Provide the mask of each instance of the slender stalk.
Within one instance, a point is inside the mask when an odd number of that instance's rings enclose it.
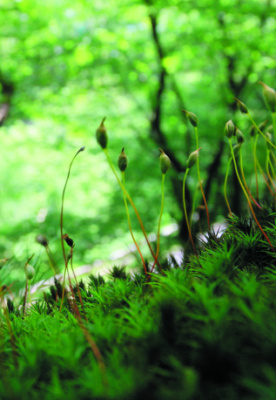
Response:
[[[272,151],[271,153],[272,157],[274,161],[275,164],[276,161],[276,157],[274,153]]]
[[[57,268],[53,260],[51,252],[49,246],[47,246],[49,245],[45,246],[45,248],[49,264],[52,269],[54,273],[55,276],[58,273]]]
[[[232,144],[231,138],[228,138],[230,146],[232,157],[236,173],[239,183],[243,191],[248,203],[250,210],[255,221],[257,225],[261,231],[267,241],[273,252],[275,252],[275,250],[269,239],[267,235],[262,228],[256,216],[249,198],[245,189],[242,183],[238,170],[235,158],[233,149]]]
[[[77,291],[78,293],[79,301],[80,301],[84,316],[87,321],[86,315],[82,298],[81,294],[77,280],[74,270],[73,265],[73,253],[74,246],[72,246],[70,250],[70,254],[71,268],[76,284]]]
[[[67,176],[65,182],[62,193],[61,207],[60,216],[60,226],[61,244],[62,250],[65,266],[64,276],[63,283],[63,287],[61,303],[60,310],[61,311],[64,299],[65,289],[65,282],[66,272],[68,269],[68,262],[65,250],[63,235],[63,224],[64,206],[64,202],[66,189],[69,179],[71,171],[72,166],[75,159],[80,152],[84,151],[85,147],[81,147],[76,153],[72,159],[69,165]]]
[[[262,168],[258,161],[257,160],[257,165],[261,173],[268,188],[268,189],[272,196],[274,196],[274,194],[270,186],[266,176],[264,173]]]
[[[273,181],[273,178],[271,177],[270,170],[269,170],[271,166],[271,170],[273,174],[274,173],[273,169],[273,165],[272,167],[270,159],[270,153],[268,149],[266,152],[266,171],[268,178],[271,183],[272,187],[273,187],[274,191],[276,190],[275,185]]]
[[[272,116],[273,126],[274,135],[276,136],[276,112],[272,112]]]
[[[77,305],[75,294],[74,292],[72,283],[69,272],[69,271],[68,267],[66,270],[69,284],[70,291],[71,293],[73,306],[74,310],[74,314],[78,321],[81,320],[81,317],[79,309]]]
[[[258,203],[253,197],[247,185],[244,173],[243,166],[242,152],[242,148],[241,146],[239,154],[240,162],[240,167],[242,178],[244,185],[245,188],[249,196],[255,205],[260,209],[261,209],[261,207]]]
[[[197,166],[197,172],[199,184],[203,199],[206,211],[208,227],[209,232],[210,230],[210,221],[209,212],[207,204],[207,202],[202,185],[200,176],[200,172],[199,159],[198,157],[196,162]],[[199,148],[198,137],[198,129],[196,125],[194,128],[195,129],[196,141],[196,146],[197,150]]]
[[[224,186],[224,195],[227,206],[229,211],[230,217],[234,216],[233,215],[228,201],[227,194],[227,184],[229,172],[230,166],[232,161],[232,157],[230,157],[229,161],[228,161],[226,173],[225,177]]]
[[[268,143],[273,147],[276,148],[276,147],[263,133],[259,128],[253,119],[249,112],[247,114],[252,123],[257,130],[263,137],[267,142]]]
[[[161,222],[163,213],[164,205],[164,186],[165,178],[166,174],[162,173],[161,188],[161,206],[159,219],[158,226],[157,237],[157,241],[156,256],[155,254],[156,259],[158,258],[160,246],[160,234]],[[151,273],[152,272],[156,263],[156,260],[155,260],[151,269]]]
[[[143,266],[146,275],[148,278],[148,274],[145,262],[142,254],[137,242],[136,242],[132,229],[129,213],[128,205],[127,204],[127,200],[124,191],[123,192],[123,197],[126,210],[127,217],[128,223],[129,228],[132,239],[140,256]],[[125,187],[125,173],[126,172],[122,171],[122,182],[124,189]]]
[[[160,230],[162,217],[163,213],[164,205],[164,190],[165,174],[162,174],[161,187],[161,206],[159,219],[158,226],[157,239],[157,243],[156,258],[157,258],[159,254],[160,244]]]
[[[68,268],[68,260],[66,256],[63,240],[67,237],[67,245],[69,239],[68,235],[63,235],[62,227],[63,227],[62,221],[63,213],[63,208],[65,189],[70,175],[70,171],[74,160],[80,151],[85,150],[82,147],[75,155],[70,164],[62,198],[61,226],[61,232],[62,246],[65,263],[66,267],[65,269],[65,273],[67,272],[69,284],[70,291],[72,296],[74,311],[77,322],[83,333],[83,334],[91,349],[99,366],[102,377],[102,382],[105,390],[105,392],[108,384],[105,369],[105,365],[100,351],[95,342],[89,333],[87,328],[84,324],[77,304],[76,299],[71,280]],[[74,244],[71,238],[71,242],[69,244],[71,248],[71,267],[76,280],[76,277],[73,268],[73,250]],[[79,289],[77,283],[78,292],[82,306],[83,306]],[[65,286],[63,286],[63,290],[62,297],[64,300],[64,292]],[[64,277],[64,284],[65,282],[65,275]],[[62,303],[60,309],[61,311]]]
[[[256,188],[256,197],[258,201],[259,199],[259,195],[258,180],[257,163],[257,156],[256,152],[259,135],[257,133],[255,140],[253,144],[253,150],[254,168],[255,172]]]
[[[270,150],[269,152],[268,161],[270,166],[272,175],[274,180],[276,180],[276,178],[272,162],[270,156],[271,154],[273,157],[273,154]]]
[[[27,296],[28,292],[28,279],[26,276],[26,282],[24,295],[23,304],[23,315],[25,315],[26,311]]]
[[[24,297],[23,302],[23,315],[25,315],[26,309],[27,298],[28,292],[28,278],[26,273],[26,281]],[[25,269],[26,267],[31,260],[33,258],[34,254],[28,258],[25,264]]]
[[[192,225],[192,218],[194,214],[195,210],[195,206],[198,193],[198,189],[199,189],[197,186],[195,193],[193,197],[193,200],[192,209],[189,221],[190,225],[191,227]]]
[[[196,251],[192,235],[191,230],[187,213],[186,205],[185,194],[185,185],[187,176],[190,169],[188,168],[187,167],[183,180],[183,205],[186,222],[190,239],[193,249],[194,253],[198,259],[198,255]]]
[[[107,158],[107,160],[117,181],[123,192],[133,208],[140,225],[141,228],[147,243],[150,251],[160,270],[161,271],[163,270],[162,269],[157,259],[156,258],[151,246],[142,221],[137,209],[130,196],[124,187],[119,178],[116,172],[109,155],[109,154],[106,147],[103,150]]]

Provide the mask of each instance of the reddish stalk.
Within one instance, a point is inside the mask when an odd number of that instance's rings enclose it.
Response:
[[[228,208],[230,217],[234,216],[233,215],[228,201],[227,194],[227,184],[229,172],[230,165],[231,165],[232,158],[231,156],[228,162],[225,178],[224,185],[224,197],[226,202],[227,208]]]
[[[257,164],[258,162],[256,153],[258,137],[260,137],[257,135],[253,145],[253,149],[254,165],[255,174],[256,186],[256,192],[257,200],[259,200],[259,196],[258,181]]]
[[[269,182],[265,175],[261,166],[257,160],[257,165],[262,175],[268,189],[272,196],[274,197],[275,195],[272,190],[269,184]]]
[[[28,278],[26,275],[26,280],[25,291],[23,303],[23,315],[25,315],[27,299],[28,289]],[[32,258],[33,258],[34,254],[33,255],[29,257],[25,264],[25,269],[27,265],[28,265]]]
[[[157,260],[152,248],[147,235],[142,221],[138,211],[135,205],[130,196],[121,182],[116,172],[111,160],[108,152],[106,148],[102,148],[107,158],[107,160],[112,171],[119,185],[132,207],[135,213],[138,220],[143,233],[150,251],[159,268],[159,269],[162,273],[162,269],[160,264],[158,260]]]
[[[240,150],[240,167],[243,181],[244,185],[245,188],[249,196],[255,205],[260,209],[261,209],[261,207],[258,203],[253,197],[248,187],[246,182],[243,168],[242,157],[242,147]]]
[[[100,370],[102,374],[102,378],[104,387],[106,387],[107,383],[105,372],[105,366],[100,352],[96,344],[89,333],[87,329],[84,325],[77,305],[68,269],[68,260],[66,255],[64,243],[63,224],[64,205],[65,193],[68,182],[70,175],[72,166],[75,159],[80,152],[84,151],[85,147],[81,147],[76,153],[70,162],[67,175],[63,189],[62,196],[61,207],[60,220],[60,224],[61,244],[63,256],[65,264],[65,268],[63,286],[62,298],[61,303],[60,310],[61,312],[63,301],[64,301],[65,285],[66,271],[68,275],[69,285],[73,300],[75,315],[78,323],[92,351],[98,363]]]
[[[243,191],[248,203],[250,210],[255,221],[257,225],[267,241],[273,252],[275,252],[275,250],[269,239],[267,235],[262,228],[256,216],[249,198],[245,189],[241,181],[236,162],[232,145],[231,139],[229,138],[228,137],[229,141],[230,147],[234,165],[237,177],[240,185]]]
[[[199,157],[196,162],[197,166],[197,171],[199,184],[202,195],[203,200],[204,202],[206,212],[208,227],[209,232],[210,230],[210,220],[208,207],[207,202],[202,185],[201,180],[200,174]],[[196,125],[194,128],[195,129],[196,139],[196,148],[199,148],[198,137],[198,129]]]
[[[189,168],[187,168],[183,179],[183,205],[186,222],[188,230],[189,236],[193,249],[194,253],[198,260],[198,255],[196,250],[195,247],[192,235],[191,230],[187,213],[186,205],[185,194],[185,184],[186,180],[189,170]]]
[[[73,251],[74,247],[73,245],[70,249],[70,253],[71,267],[72,271],[76,284],[77,291],[78,293],[79,301],[80,301],[83,313],[86,320],[87,322],[87,318],[86,315],[82,298],[81,294],[77,280],[73,267]]]
[[[161,207],[159,219],[158,225],[157,240],[157,246],[156,253],[155,257],[158,258],[160,247],[160,233],[161,221],[163,212],[164,204],[164,188],[165,176],[167,176],[163,173],[162,173],[161,192]],[[154,269],[156,262],[156,260],[155,260],[153,264],[150,272],[152,273]]]
[[[126,210],[128,223],[131,236],[133,241],[140,256],[143,266],[145,274],[147,278],[148,281],[149,277],[145,262],[141,251],[137,242],[135,239],[132,229],[129,213],[127,202],[127,201],[124,191],[123,193],[123,197]],[[121,172],[122,176],[122,183],[125,188],[125,172],[123,171]]]

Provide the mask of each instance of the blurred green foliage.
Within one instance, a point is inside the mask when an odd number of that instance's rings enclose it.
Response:
[[[181,108],[194,112],[199,118],[202,178],[207,179],[207,169],[219,149],[219,144],[223,139],[223,125],[232,117],[248,138],[249,122],[242,116],[234,112],[233,95],[242,99],[250,107],[258,123],[268,118],[258,82],[260,80],[275,88],[275,0],[207,0],[193,1],[163,0],[77,1],[0,0],[0,104],[8,104],[9,114],[0,128],[0,257],[15,257],[20,264],[32,251],[39,252],[34,240],[37,233],[46,234],[58,263],[61,259],[59,236],[59,214],[62,189],[70,160],[78,148],[85,145],[87,151],[79,156],[74,165],[65,200],[65,229],[76,242],[75,258],[77,263],[90,263],[98,258],[103,259],[112,251],[131,244],[121,193],[95,140],[95,131],[103,116],[107,116],[110,154],[115,163],[123,145],[129,158],[129,165],[126,175],[126,184],[140,212],[148,232],[156,232],[160,203],[161,179],[158,160],[160,139],[152,129],[152,122],[160,105],[160,127],[166,139],[166,147],[184,164],[188,154],[195,149],[193,131],[187,124]],[[182,214],[175,197],[175,181],[181,186],[182,173],[175,168],[168,174],[163,225],[181,221]],[[226,150],[209,196],[209,206],[213,222],[227,213],[221,188],[228,156]],[[247,176],[253,181],[252,156],[249,150],[244,156]],[[197,184],[196,175],[191,174],[188,184],[192,191]],[[142,238],[134,217],[133,226],[138,238]],[[164,87],[160,94],[162,70],[164,74]],[[163,237],[164,249],[170,242]]]

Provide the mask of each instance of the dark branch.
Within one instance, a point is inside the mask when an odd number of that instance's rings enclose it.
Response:
[[[12,97],[14,93],[15,89],[13,83],[6,79],[0,71],[0,85],[2,101],[2,104],[0,104],[0,126],[2,126],[7,118],[8,116],[11,104]]]
[[[181,163],[175,155],[173,151],[168,146],[166,137],[163,132],[161,128],[162,101],[162,96],[165,90],[165,83],[167,72],[163,65],[164,51],[162,47],[161,42],[158,35],[157,28],[157,19],[156,15],[150,14],[149,17],[151,25],[152,35],[156,48],[160,65],[159,82],[158,89],[156,93],[155,102],[154,107],[152,111],[152,116],[150,121],[151,125],[151,135],[153,139],[158,145],[159,147],[163,148],[166,153],[169,157],[175,169],[179,172],[185,171],[185,166]],[[147,4],[151,3],[147,0],[145,0]]]

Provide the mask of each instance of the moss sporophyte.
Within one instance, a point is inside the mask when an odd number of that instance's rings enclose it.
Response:
[[[75,244],[72,238],[67,234],[63,233],[64,202],[65,198],[65,194],[71,171],[72,166],[76,157],[85,150],[84,146],[77,151],[70,162],[65,182],[62,193],[61,205],[60,218],[60,228],[61,244],[62,250],[65,266],[64,272],[62,293],[62,297],[59,309],[61,312],[65,296],[65,285],[66,273],[67,273],[71,297],[71,301],[73,312],[76,318],[78,324],[86,340],[96,359],[99,366],[100,371],[103,384],[105,388],[107,385],[107,380],[105,370],[105,365],[100,351],[97,345],[93,339],[87,328],[87,327],[83,321],[83,316],[88,323],[87,319],[81,294],[80,290],[73,267],[73,252]],[[68,266],[69,259],[71,262],[71,268],[76,282],[76,286],[80,303],[82,307],[83,314],[82,316],[77,303],[76,298],[69,273]],[[70,251],[69,258],[66,254],[65,250],[64,241],[70,247]],[[102,146],[105,144],[104,140],[99,137]],[[101,126],[102,133],[104,130]],[[103,120],[101,125],[103,125],[104,120]]]
[[[128,201],[133,208],[145,238],[150,251],[154,259],[153,268],[156,263],[161,270],[158,260],[160,241],[160,229],[163,211],[164,201],[164,186],[165,176],[170,167],[170,159],[161,148],[160,150],[160,167],[162,175],[161,188],[161,206],[157,234],[157,248],[154,254],[142,221],[137,209],[125,186],[125,174],[128,164],[128,159],[123,148],[118,158],[118,166],[123,178],[119,179],[108,152],[108,136],[104,117],[96,131],[96,139],[106,156],[109,165],[123,193],[124,200],[130,232],[133,240],[139,253],[144,269],[146,275],[148,274],[146,264],[140,249],[134,237],[131,225],[128,208]],[[256,183],[257,201],[259,197],[258,176],[257,169],[259,169],[271,194],[275,197],[275,175],[274,171],[275,157],[273,150],[275,149],[273,133],[273,125],[265,132],[267,121],[257,125],[251,116],[247,106],[238,99],[236,99],[238,108],[242,114],[246,115],[250,118],[252,125],[250,132],[250,136],[254,142],[253,147],[254,167],[256,178]],[[251,200],[257,208],[262,209],[259,204],[254,198],[247,184],[245,174],[243,167],[242,146],[245,140],[244,134],[235,125],[231,119],[225,125],[225,134],[231,144],[231,155],[228,163],[227,168],[224,186],[224,194],[230,216],[232,215],[231,209],[227,197],[226,190],[230,165],[233,162],[237,177],[240,182],[241,187],[249,201],[248,205],[251,211],[252,206],[250,202]],[[208,208],[206,198],[203,190],[199,164],[199,150],[200,150],[198,138],[198,117],[190,111],[182,110],[185,114],[187,119],[194,129],[195,133],[196,150],[190,154],[186,162],[185,173],[183,181],[183,204],[185,217],[190,238],[195,254],[197,255],[191,234],[191,230],[186,208],[185,187],[187,175],[190,169],[196,164],[197,166],[198,180],[205,206],[209,231],[210,231],[210,221]],[[265,174],[262,169],[256,155],[257,141],[260,134],[266,140],[267,148],[267,152]],[[274,117],[275,114],[275,90],[260,82],[263,87],[263,93],[266,104]],[[63,239],[62,225],[64,194],[73,161],[78,153],[84,149],[82,147],[76,154],[70,165],[66,182],[64,188],[62,201],[61,220],[61,236]],[[252,214],[257,224],[273,250],[274,249],[268,237],[259,224],[253,210]],[[239,156],[240,177],[235,158]],[[66,256],[63,248],[66,269],[69,258]],[[233,146],[231,140],[234,136],[238,142]],[[193,203],[192,214],[195,207],[196,193],[193,199]],[[42,243],[47,249],[49,244]]]
[[[235,136],[237,140],[237,142],[233,147],[233,153],[236,158],[239,154],[240,160],[240,166],[243,182],[246,190],[251,199],[255,204],[257,207],[261,208],[259,204],[257,202],[253,197],[248,187],[246,182],[243,168],[242,155],[242,145],[245,141],[244,136],[241,131],[241,130],[236,127],[233,123],[232,120],[231,120],[226,123],[224,130],[225,135],[229,139],[233,137],[231,136]],[[232,155],[231,153],[230,158],[227,167],[225,179],[224,184],[224,195],[227,206],[229,210],[229,214],[232,218],[232,214],[230,206],[227,198],[227,194],[226,189],[229,171],[229,168],[231,164],[232,160]]]
[[[234,149],[232,145],[232,138],[230,137],[231,138],[228,137],[229,144],[232,158],[234,165],[235,170],[238,181],[245,196],[252,215],[257,225],[267,241],[273,252],[275,252],[275,250],[270,240],[260,224],[257,218],[251,203],[250,199],[246,190],[241,180],[236,161],[236,157],[238,153],[240,150],[242,143],[238,143],[235,148],[239,151],[235,153]]]
[[[70,280],[68,269],[68,258],[65,251],[64,240],[65,239],[63,231],[63,224],[64,210],[64,206],[65,194],[68,183],[70,176],[72,166],[75,160],[78,155],[86,149],[83,145],[75,154],[70,162],[65,182],[62,193],[61,203],[60,220],[60,235],[62,251],[63,256],[65,265],[64,273],[63,286],[63,294],[60,307],[60,311],[62,308],[65,291],[65,283],[66,273],[68,274],[69,284]],[[70,284],[70,288],[71,288],[71,284]],[[72,264],[72,259],[71,262]]]
[[[275,197],[273,190],[275,191],[275,179],[274,166],[276,158],[273,152],[275,148],[273,134],[273,127],[271,126],[271,131],[264,132],[266,121],[258,126],[252,118],[246,105],[238,99],[236,99],[238,108],[242,114],[247,115],[252,122],[252,126],[250,130],[250,136],[254,141],[253,148],[254,168],[256,179],[256,185],[257,201],[253,196],[246,181],[245,172],[243,168],[243,162],[242,147],[245,141],[245,137],[239,128],[237,128],[231,118],[225,125],[224,132],[229,141],[231,154],[230,158],[228,162],[224,184],[224,194],[230,216],[232,216],[232,212],[227,197],[226,191],[230,166],[233,161],[233,163],[238,180],[248,202],[253,218],[272,249],[274,249],[267,235],[263,230],[257,219],[251,204],[251,200],[258,209],[262,209],[258,202],[259,194],[259,190],[257,169],[259,169],[271,194]],[[131,227],[127,205],[128,201],[134,210],[146,240],[151,253],[154,258],[153,270],[155,263],[160,267],[158,260],[160,241],[160,228],[163,210],[164,200],[164,187],[165,175],[170,167],[170,162],[169,158],[161,148],[160,150],[160,167],[162,175],[161,190],[161,207],[158,226],[157,237],[157,250],[155,255],[153,252],[143,225],[142,221],[133,201],[125,188],[125,172],[127,168],[127,158],[123,148],[118,159],[118,166],[122,174],[122,180],[120,180],[112,163],[107,149],[108,139],[106,128],[104,124],[105,118],[103,118],[100,125],[96,131],[96,137],[99,144],[103,150],[114,175],[123,192],[124,200],[126,208],[129,227],[134,241],[135,241]],[[184,213],[191,243],[195,254],[197,255],[191,232],[187,211],[185,195],[185,190],[186,180],[189,170],[196,164],[199,184],[206,211],[209,233],[210,231],[210,223],[209,212],[200,174],[199,157],[199,152],[198,127],[199,121],[197,116],[193,113],[186,110],[182,110],[185,114],[187,119],[194,129],[195,135],[196,150],[190,154],[186,162],[185,171],[183,182],[183,203]],[[267,146],[266,169],[266,174],[264,173],[258,160],[256,150],[259,133],[266,141]],[[274,117],[274,98],[275,90],[262,83],[263,89],[263,93],[266,102]],[[139,247],[136,243],[144,268],[146,274],[146,267]],[[196,193],[193,199],[192,215],[194,211],[196,202]],[[237,166],[236,157],[239,157],[239,162],[240,174]],[[236,144],[232,145],[231,138],[236,138]]]
[[[240,101],[239,99],[235,98],[235,99],[237,102],[237,106],[240,112],[243,114],[247,115],[251,122],[257,130],[265,140],[267,142],[274,148],[276,148],[276,147],[264,134],[260,128],[256,123],[249,112],[249,111],[245,104]],[[275,112],[273,114],[275,117]]]
[[[268,109],[273,113],[275,113],[276,111],[276,94],[275,90],[264,83],[260,81],[259,84],[262,85],[263,89],[263,95]]]
[[[188,216],[187,212],[186,199],[186,193],[185,195],[186,189],[186,179],[188,174],[190,170],[196,162],[199,156],[199,152],[201,148],[199,148],[190,154],[186,162],[186,171],[184,175],[183,182],[182,190],[183,206],[185,218],[190,239],[194,253],[198,260],[198,255],[195,246],[192,234]]]
[[[106,117],[104,117],[100,125],[96,131],[96,137],[98,142],[100,146],[104,149],[107,147],[108,142],[108,138],[106,128],[104,124]]]
[[[127,216],[128,224],[131,236],[137,250],[141,259],[146,276],[148,277],[148,273],[147,269],[146,264],[139,246],[134,236],[131,224],[131,222],[128,207],[127,200],[124,190],[123,193],[123,197]],[[128,165],[128,159],[124,151],[124,147],[122,150],[118,158],[118,166],[121,172],[122,178],[122,184],[125,189],[125,171]]]
[[[40,234],[36,236],[36,242],[43,246],[45,249],[48,260],[50,266],[53,271],[53,272],[55,276],[58,272],[58,270],[55,262],[49,247],[48,239],[43,235]]]
[[[160,147],[159,150],[161,154],[160,155],[160,167],[162,174],[166,174],[169,169],[171,166],[171,162],[169,158]]]
[[[276,189],[275,162],[275,127],[271,123],[271,114],[265,122],[246,126],[246,120],[242,133],[232,120],[226,122],[224,132],[230,148],[230,155],[224,161],[227,165],[224,188],[225,199],[231,218],[225,231],[220,237],[212,229],[206,236],[207,241],[199,246],[192,234],[191,225],[196,202],[196,194],[188,200],[187,187],[194,188],[197,184],[192,175],[187,183],[187,176],[194,165],[198,166],[204,152],[198,146],[198,119],[192,112],[186,115],[194,129],[197,147],[181,165],[180,174],[184,173],[182,203],[189,237],[195,256],[188,254],[192,249],[185,245],[186,258],[179,262],[170,257],[161,262],[160,274],[153,268],[159,263],[160,233],[164,204],[164,186],[166,176],[171,166],[169,150],[159,148],[160,156],[154,167],[161,172],[161,205],[157,231],[156,251],[149,246],[154,261],[150,271],[132,232],[128,207],[131,203],[146,239],[146,234],[139,213],[126,189],[125,177],[130,165],[124,147],[118,155],[118,163],[114,168],[108,153],[108,136],[103,120],[96,132],[97,139],[122,190],[130,232],[144,267],[141,273],[128,272],[115,265],[109,276],[89,276],[89,283],[77,282],[73,267],[73,256],[78,247],[78,232],[63,233],[65,194],[72,165],[76,157],[84,148],[80,148],[71,160],[62,193],[60,224],[60,236],[64,261],[64,277],[54,277],[54,285],[43,291],[44,299],[31,302],[31,284],[36,286],[41,270],[32,255],[20,265],[20,272],[23,277],[22,285],[17,292],[10,292],[14,282],[9,283],[12,258],[1,258],[0,310],[1,320],[0,340],[3,382],[8,384],[0,387],[0,398],[16,398],[19,389],[23,399],[28,399],[34,390],[42,400],[46,381],[48,393],[58,393],[63,399],[70,390],[73,398],[78,398],[80,386],[84,398],[112,399],[141,397],[141,381],[143,393],[157,387],[154,397],[164,400],[186,396],[187,400],[198,398],[213,398],[214,387],[219,398],[225,398],[225,386],[221,384],[221,378],[230,388],[227,399],[240,398],[241,393],[250,393],[254,399],[266,399],[268,391],[267,377],[270,383],[274,364],[270,356],[275,350],[275,333],[273,315],[276,304],[271,293],[275,285],[275,193]],[[246,212],[250,211],[250,217],[232,214],[226,191],[231,164],[246,201]],[[49,248],[50,239],[39,234],[35,241],[45,248],[54,276],[56,274],[54,261]],[[265,101],[274,118],[274,90],[263,84]],[[255,199],[255,178],[252,186],[252,176],[260,170],[258,192],[266,194],[260,205]],[[221,340],[210,343],[210,329],[223,335]],[[256,348],[263,358],[263,367],[255,364]],[[153,365],[158,365],[158,373],[149,373],[145,382],[145,371],[151,371]],[[214,374],[206,373],[206,368],[213,360]],[[276,398],[276,389],[269,385],[271,398]],[[244,337],[252,337],[255,344],[245,342]],[[231,356],[224,343],[231,343]],[[239,357],[240,349],[245,346],[243,357]],[[181,379],[175,379],[176,366]],[[244,114],[249,108],[239,105]],[[69,274],[70,265],[76,281]],[[248,147],[248,136],[254,148]],[[244,154],[248,148],[254,155]],[[192,212],[188,219],[187,205]],[[263,144],[261,132],[267,139]],[[180,351],[184,343],[186,351]],[[226,326],[222,329],[227,314]],[[189,345],[192,336],[194,345]],[[96,343],[100,344],[103,355]],[[254,380],[260,375],[260,381]]]
[[[205,194],[203,189],[202,182],[200,174],[200,170],[199,159],[196,160],[197,165],[197,169],[198,181],[202,196],[206,212],[207,221],[208,227],[209,232],[210,230],[210,222],[209,211]],[[185,114],[188,119],[188,120],[194,128],[195,134],[196,144],[196,148],[199,148],[198,129],[198,120],[197,116],[193,113],[186,110],[182,110]]]
[[[192,125],[193,127],[197,127],[198,125],[198,120],[197,116],[193,113],[186,110],[180,110],[183,111],[185,113],[187,118]]]
[[[101,123],[99,127],[96,131],[96,137],[98,142],[102,148],[106,156],[109,165],[119,185],[125,196],[131,205],[135,213],[146,241],[149,248],[150,252],[156,263],[159,269],[162,270],[162,269],[159,262],[156,258],[149,240],[139,213],[132,199],[119,178],[111,160],[107,147],[108,138],[107,135],[107,131],[104,125],[104,122],[105,118],[104,118]],[[104,141],[104,146],[103,143],[99,138],[100,138],[100,133],[98,132],[103,132],[106,137]]]
[[[128,160],[126,155],[124,151],[124,148],[122,148],[122,150],[119,156],[118,161],[118,166],[121,172],[124,172],[126,169],[128,164]]]
[[[164,186],[166,174],[170,168],[171,167],[171,163],[170,159],[161,148],[159,148],[160,154],[159,160],[160,164],[160,169],[162,174],[161,183],[161,205],[159,218],[157,234],[157,242],[156,254],[155,256],[157,261],[158,255],[159,257],[160,243],[160,234],[161,222],[163,213],[164,205]],[[153,272],[156,262],[155,260],[152,266],[151,271],[152,272]]]
[[[28,263],[25,267],[26,276],[28,280],[32,280],[35,274],[35,271],[33,266],[29,264]]]
[[[23,315],[25,315],[26,309],[27,300],[29,285],[28,287],[28,282],[32,280],[34,278],[35,274],[35,270],[33,266],[29,264],[32,259],[34,255],[33,253],[27,260],[24,267],[25,271],[26,279],[25,292],[23,302]]]
[[[225,125],[224,131],[226,136],[229,138],[235,135],[235,132],[236,128],[232,120],[229,120]]]

